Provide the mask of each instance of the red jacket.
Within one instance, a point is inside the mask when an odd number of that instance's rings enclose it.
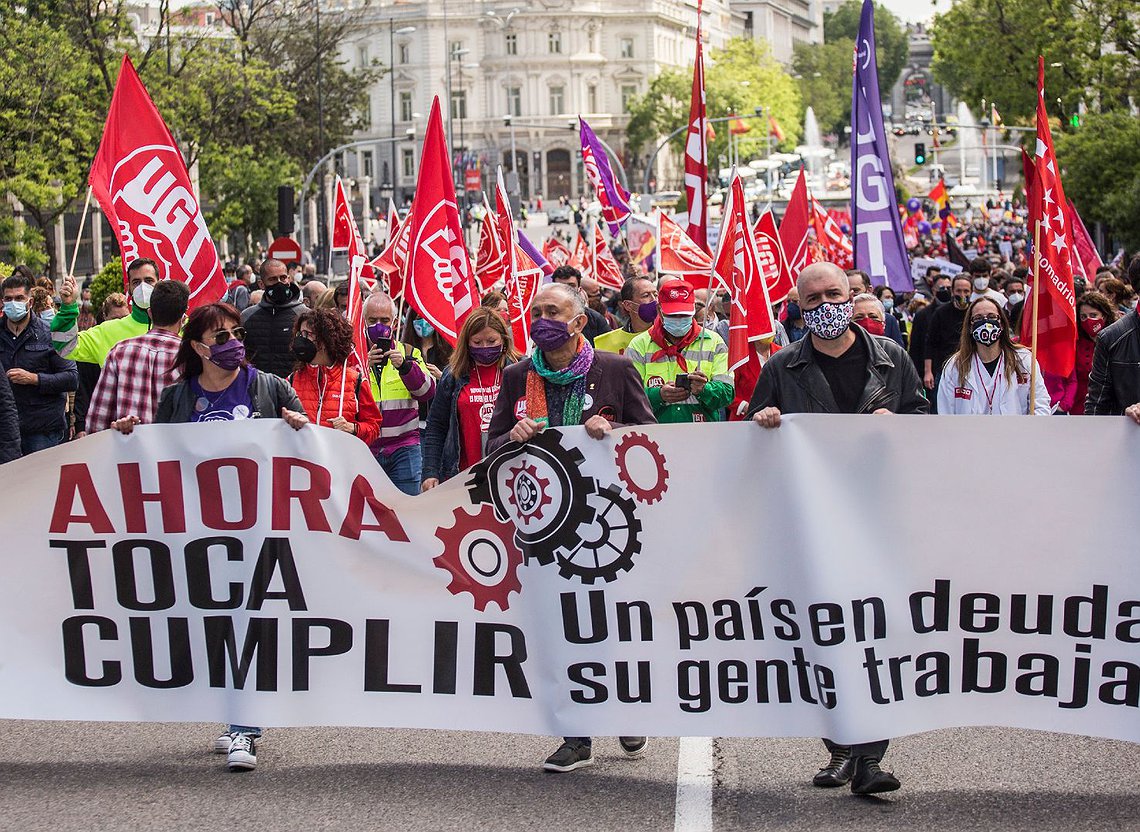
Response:
[[[307,365],[294,373],[290,379],[310,421],[321,426],[331,427],[332,420],[340,415],[357,426],[356,436],[369,446],[378,439],[382,420],[381,412],[375,402],[370,383],[363,383],[359,372],[341,365],[322,367]],[[341,407],[342,388],[344,397],[343,413]],[[344,375],[342,386],[342,371]]]

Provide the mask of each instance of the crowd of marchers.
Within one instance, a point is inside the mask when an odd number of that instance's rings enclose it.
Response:
[[[89,291],[69,276],[58,285],[20,266],[1,283],[4,321],[0,352],[0,461],[7,461],[109,428],[130,434],[138,425],[280,418],[299,431],[311,425],[350,433],[366,445],[395,486],[410,496],[430,490],[509,442],[526,443],[547,427],[580,426],[596,441],[625,425],[751,420],[763,428],[778,428],[784,413],[886,414],[1125,415],[1140,425],[1140,322],[1133,298],[1140,287],[1140,255],[1125,270],[1106,266],[1091,286],[1077,280],[1078,335],[1075,368],[1068,378],[1043,376],[1017,335],[1025,304],[1026,274],[984,254],[952,277],[932,266],[910,295],[873,287],[865,273],[819,262],[803,268],[790,295],[773,308],[774,335],[751,342],[747,360],[729,368],[730,297],[722,291],[698,289],[677,276],[644,274],[627,262],[621,291],[606,290],[568,265],[556,269],[527,309],[530,344],[514,344],[506,297],[493,288],[464,320],[453,345],[427,321],[377,288],[362,298],[369,343],[366,367],[355,366],[347,284],[330,287],[308,267],[272,260],[228,270],[229,289],[220,301],[190,309],[190,289],[181,281],[161,280],[155,263],[141,258],[127,265],[127,290],[92,310]],[[830,758],[812,781],[820,787],[847,785],[862,795],[898,789],[899,780],[879,767],[888,741],[846,747],[825,739]],[[232,724],[212,743],[232,771],[256,768],[260,727]],[[593,763],[591,737],[568,737],[543,765],[547,771],[568,772]],[[635,758],[647,752],[647,737],[619,737],[622,753]]]

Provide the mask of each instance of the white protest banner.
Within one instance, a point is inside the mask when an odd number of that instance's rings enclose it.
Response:
[[[948,277],[952,277],[964,271],[961,266],[942,258],[913,258],[911,262],[912,276],[916,281],[921,280],[925,281],[927,269],[933,266],[938,267],[943,275]]]
[[[230,722],[261,726],[344,725],[440,728],[574,735],[821,736],[854,743],[950,726],[1007,725],[1140,741],[1140,564],[1135,496],[1140,490],[1140,432],[1123,418],[1015,419],[955,417],[788,416],[776,431],[746,423],[625,428],[598,442],[579,429],[548,430],[528,446],[511,446],[437,489],[413,498],[397,493],[359,440],[329,429],[292,430],[279,421],[141,426],[129,438],[108,431],[3,466],[7,489],[0,530],[0,718]],[[1015,511],[995,511],[994,459],[1017,460]],[[1095,522],[1077,522],[1076,503],[1095,507]]]

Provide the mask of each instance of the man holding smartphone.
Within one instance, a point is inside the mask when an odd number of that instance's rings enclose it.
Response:
[[[633,338],[624,352],[637,369],[658,423],[722,421],[724,408],[732,401],[734,393],[733,376],[728,367],[728,349],[721,337],[695,321],[696,304],[694,288],[686,281],[674,280],[662,285],[659,292],[659,314],[648,330]]]

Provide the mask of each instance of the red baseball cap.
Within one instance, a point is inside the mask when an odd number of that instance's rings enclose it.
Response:
[[[680,315],[685,314],[690,315],[695,314],[695,302],[694,287],[686,281],[674,280],[661,285],[659,292],[659,307],[662,315]]]

